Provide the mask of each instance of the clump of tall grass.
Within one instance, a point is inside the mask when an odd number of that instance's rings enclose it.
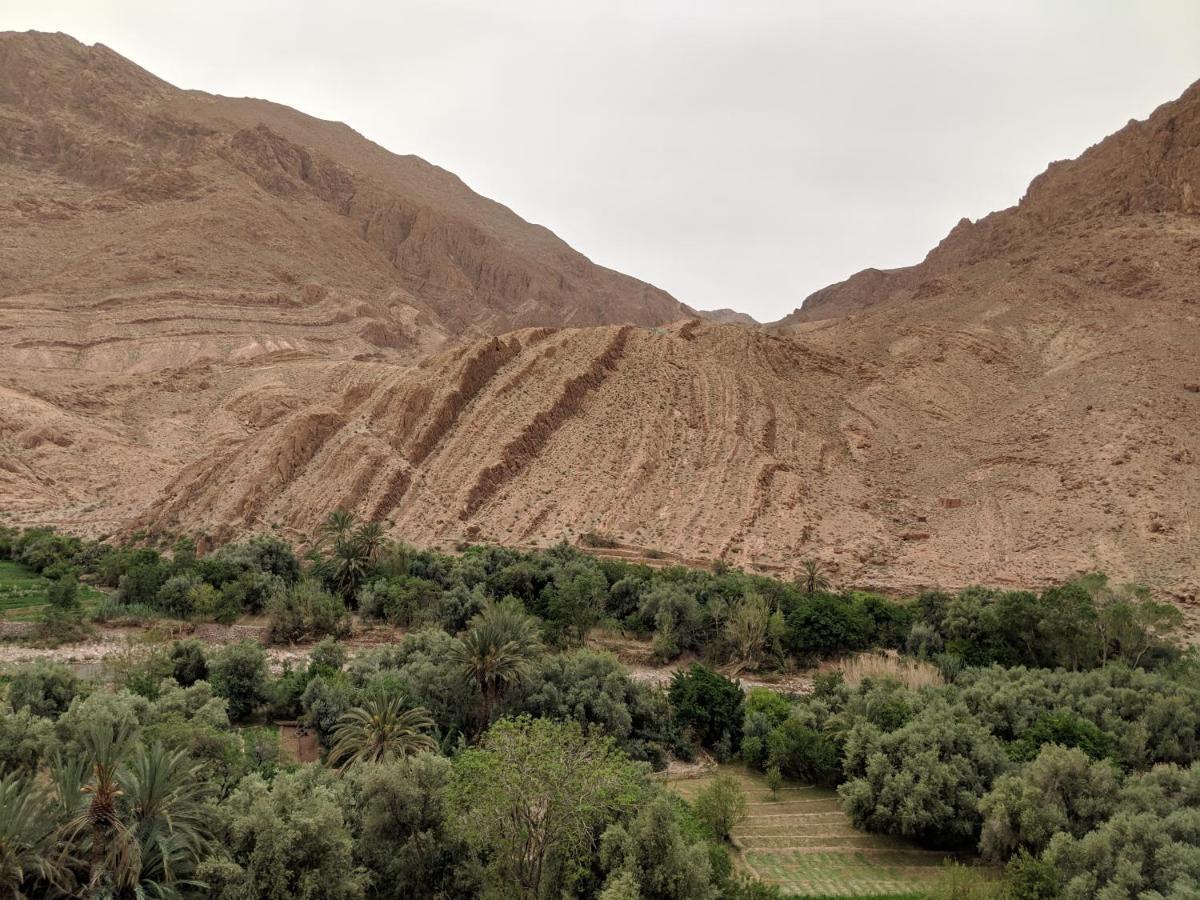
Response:
[[[937,667],[928,661],[900,655],[893,650],[863,652],[842,660],[826,663],[822,668],[841,672],[846,683],[855,688],[865,679],[893,679],[912,689],[928,686],[939,686],[945,683]]]

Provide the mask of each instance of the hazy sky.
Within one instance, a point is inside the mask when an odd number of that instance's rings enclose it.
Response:
[[[176,85],[229,95],[262,97],[346,123],[395,152],[414,153],[457,173],[474,189],[547,226],[595,261],[648,280],[698,308],[732,306],[764,319],[780,318],[812,291],[868,266],[889,267],[916,262],[958,221],[1013,204],[1050,160],[1071,157],[1133,118],[1141,118],[1200,77],[1200,3],[1195,0],[1004,0],[1000,2],[744,0],[443,0],[354,3],[139,0],[3,0],[0,29],[62,30],[88,43],[102,42]]]

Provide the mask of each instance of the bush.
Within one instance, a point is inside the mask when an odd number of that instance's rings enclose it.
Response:
[[[225,646],[214,655],[209,666],[211,684],[216,694],[227,699],[230,718],[236,721],[246,720],[268,697],[266,659],[265,654],[261,647],[251,641]]]
[[[53,726],[50,721],[37,715],[28,706],[15,712],[0,705],[0,777],[10,773],[34,774],[45,757],[49,749],[53,747]]]
[[[21,668],[12,678],[9,688],[9,703],[16,712],[27,708],[33,715],[55,719],[65,712],[80,690],[79,680],[71,670],[63,664],[39,661]]]
[[[886,733],[865,720],[855,725],[848,736],[844,764],[847,779],[838,792],[856,827],[913,839],[932,846],[969,847],[977,841],[982,819],[979,803],[997,776],[1005,771],[1009,763],[999,741],[965,709],[933,701],[898,729]]]
[[[776,769],[791,779],[823,785],[835,785],[840,781],[841,773],[839,748],[830,737],[808,726],[793,716],[769,733],[767,740],[767,766],[771,769]]]
[[[738,684],[699,664],[695,664],[686,672],[675,672],[668,693],[677,721],[683,728],[689,728],[703,746],[713,748],[723,739],[734,746],[740,743],[743,713],[743,695]]]
[[[734,776],[723,774],[715,777],[712,782],[699,792],[692,804],[696,816],[718,841],[728,841],[734,828],[748,817],[748,800]]]
[[[208,680],[208,667],[203,643],[195,639],[178,640],[172,644],[170,655],[172,676],[177,683],[184,687],[189,687],[198,681]]]
[[[341,597],[326,590],[316,580],[306,579],[299,582],[289,590],[275,593],[269,603],[271,636],[274,641],[297,641],[305,638],[344,634],[348,629],[348,613]]]
[[[170,575],[169,567],[156,560],[152,563],[135,565],[128,569],[119,579],[117,600],[127,605],[142,605],[154,608],[158,608],[158,592]]]
[[[369,583],[358,592],[359,611],[366,617],[381,619],[393,625],[406,628],[419,624],[432,622],[437,616],[442,589],[436,582],[409,575],[381,578]]]
[[[850,650],[865,649],[869,642],[868,637],[873,624],[869,616],[851,599],[833,594],[816,593],[800,598],[786,614],[788,630],[786,645],[790,652],[805,660],[815,660]]]
[[[191,617],[194,607],[194,589],[201,584],[200,578],[193,573],[184,573],[168,577],[158,590],[155,597],[155,605],[162,611],[175,618],[186,619]]]

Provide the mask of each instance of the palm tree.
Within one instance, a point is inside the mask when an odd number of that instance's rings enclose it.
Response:
[[[56,850],[53,838],[56,827],[39,792],[30,780],[10,772],[0,779],[0,896],[22,900],[26,897],[25,888],[32,882],[40,882],[42,886],[51,885],[65,890],[68,872],[61,855]]]
[[[170,751],[157,743],[148,749],[139,743],[120,776],[126,814],[132,832],[139,842],[142,857],[141,884],[192,884],[186,879],[206,853],[209,841],[204,809],[201,799],[205,784],[199,773],[199,766],[191,762],[185,750]]]
[[[397,694],[380,692],[369,696],[361,707],[353,708],[340,717],[332,736],[334,741],[329,758],[330,765],[341,762],[340,771],[344,771],[350,765],[363,762],[380,762],[393,757],[407,757],[416,753],[437,751],[437,743],[429,733],[435,725],[427,709],[421,707],[404,709],[401,697]]]
[[[56,759],[52,774],[61,811],[67,820],[58,832],[64,865],[75,848],[86,854],[87,882],[82,893],[87,896],[109,893],[119,897],[178,896],[180,888],[195,885],[188,877],[207,851],[209,837],[200,796],[206,785],[184,751],[167,752],[159,743],[148,749],[140,744],[127,756],[132,737],[129,727],[114,724],[97,726],[82,736],[84,756],[71,760]]]
[[[359,527],[354,537],[368,563],[374,563],[379,557],[387,543],[386,538],[382,524],[378,522],[368,522]]]
[[[355,520],[353,514],[344,509],[339,507],[328,514],[326,518],[318,528],[318,536],[321,543],[331,542],[336,543],[344,540],[353,531]]]
[[[94,727],[81,736],[85,756],[71,764],[57,761],[55,775],[62,807],[70,816],[61,830],[63,852],[76,843],[90,844],[87,893],[93,893],[106,878],[112,879],[118,890],[135,887],[141,867],[140,845],[119,816],[118,803],[124,791],[118,778],[121,761],[133,735],[128,725],[113,722]]]
[[[353,599],[357,593],[358,589],[366,579],[370,561],[365,547],[353,535],[347,539],[337,541],[328,565],[328,582],[333,589],[347,599]]]
[[[499,603],[493,604],[472,619],[470,628],[452,650],[452,658],[459,667],[465,682],[476,684],[481,696],[480,733],[488,727],[495,706],[509,689],[523,680],[533,659],[541,651],[542,646],[535,620],[527,614],[515,598],[507,598]]]
[[[802,562],[804,574],[802,578],[805,590],[808,595],[827,590],[831,585],[820,562],[814,559],[809,559]]]

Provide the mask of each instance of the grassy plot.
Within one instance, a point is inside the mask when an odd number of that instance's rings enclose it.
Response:
[[[856,831],[833,790],[789,784],[781,788],[775,801],[762,776],[738,767],[722,767],[722,772],[736,776],[749,801],[749,818],[732,832],[740,866],[763,881],[776,885],[788,895],[814,897],[877,897],[918,895],[939,876],[946,854],[925,850],[898,839]],[[711,781],[711,777],[674,781],[673,788],[686,798],[692,798]]]
[[[48,580],[22,564],[7,560],[0,560],[0,617],[12,619],[32,618],[39,608],[47,603]],[[81,584],[79,595],[85,606],[104,597],[104,593],[89,585]]]

